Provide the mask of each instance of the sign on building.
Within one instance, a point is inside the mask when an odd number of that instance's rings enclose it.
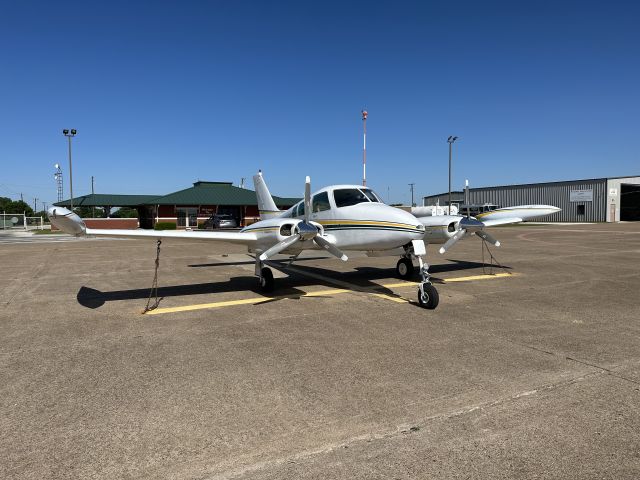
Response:
[[[593,202],[593,189],[584,189],[582,190],[570,190],[570,202]]]
[[[618,193],[617,188],[610,188],[609,191],[609,195],[612,196],[617,196]]]

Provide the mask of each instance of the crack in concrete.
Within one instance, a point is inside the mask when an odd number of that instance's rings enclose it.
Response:
[[[387,439],[401,438],[409,434],[415,434],[424,429],[426,425],[434,422],[451,419],[467,415],[479,410],[483,410],[532,396],[542,392],[550,391],[559,388],[567,387],[593,376],[598,376],[607,373],[603,368],[597,371],[593,371],[559,382],[542,385],[536,388],[519,392],[513,395],[451,411],[427,417],[409,427],[404,424],[394,430],[381,433],[373,433],[358,435],[345,440],[302,451],[298,453],[272,460],[259,462],[216,474],[204,475],[198,480],[223,480],[236,478],[262,470],[300,461],[316,456],[330,453],[341,448],[348,448],[352,445]]]

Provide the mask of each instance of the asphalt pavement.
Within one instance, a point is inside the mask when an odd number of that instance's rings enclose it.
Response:
[[[354,254],[347,263],[312,252],[291,267],[274,261],[277,290],[267,297],[257,290],[252,259],[237,245],[177,240],[163,242],[158,277],[160,304],[153,314],[142,314],[154,275],[155,241],[76,240],[0,242],[0,479],[206,479],[229,478],[285,479],[544,478],[640,478],[640,223],[584,225],[548,225],[492,229],[503,247],[491,249],[504,268],[483,269],[480,240],[466,238],[441,257],[434,246],[427,249],[441,303],[435,311],[418,307],[416,284],[395,279],[395,258],[370,258]]]

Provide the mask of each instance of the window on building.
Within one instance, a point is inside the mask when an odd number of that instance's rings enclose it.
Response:
[[[584,204],[581,204],[577,205],[577,215],[585,215],[585,206]]]
[[[315,195],[312,200],[312,212],[314,213],[322,211],[329,210],[330,206],[329,200],[327,192],[322,192]]]

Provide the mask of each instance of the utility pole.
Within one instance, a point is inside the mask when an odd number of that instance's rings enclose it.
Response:
[[[20,195],[21,202],[24,202],[23,198],[23,194],[21,192]]]
[[[409,186],[410,186],[411,194],[411,207],[413,207],[415,206],[414,199],[414,189],[415,183],[410,183]]]
[[[94,177],[92,174],[91,179],[91,189],[92,199],[92,203],[95,203],[95,199],[93,198],[94,192]],[[92,218],[95,218],[95,206],[92,206]]]
[[[39,199],[35,198],[34,199],[34,209],[33,207],[34,215],[37,210],[37,200]]]
[[[67,130],[69,129],[63,129],[63,133],[68,139],[68,146],[69,168],[69,173],[70,195],[70,210],[73,211],[73,199],[72,178],[72,157],[71,138],[78,134],[76,129]]]
[[[363,127],[363,186],[366,186],[366,122],[368,113],[365,109],[360,112],[362,113]]]
[[[448,202],[449,203],[448,210],[448,215],[451,215],[451,206],[452,202],[451,195],[451,190],[452,168],[452,144],[459,138],[456,136],[449,136],[447,141],[449,145],[449,179]]]

